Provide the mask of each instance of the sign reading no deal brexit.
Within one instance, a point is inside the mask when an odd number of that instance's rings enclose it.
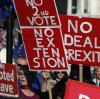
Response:
[[[30,68],[30,70],[66,70],[67,68],[67,64],[65,55],[64,48],[62,40],[61,32],[59,28],[34,28],[32,29],[22,29],[22,34],[24,42],[24,43],[26,50],[28,60]]]
[[[81,83],[77,81],[72,80],[68,80],[68,82],[66,86],[67,86],[64,99],[100,99],[100,88],[95,86],[95,85],[88,84],[84,83]]]
[[[0,95],[6,96],[9,97],[7,96],[12,97],[18,97],[18,89],[17,76],[16,66],[11,64],[4,64],[0,63]]]
[[[64,43],[66,50],[66,54],[68,57],[68,63],[73,64],[80,64],[96,66],[100,66],[100,19],[92,18],[84,18],[86,17],[80,18],[72,16],[60,16],[62,24],[62,30],[64,39]]]
[[[20,25],[21,26],[60,26],[60,23],[58,14],[55,2],[55,0],[19,0],[21,1],[17,0],[13,0],[13,1],[15,5],[16,11],[19,19]]]

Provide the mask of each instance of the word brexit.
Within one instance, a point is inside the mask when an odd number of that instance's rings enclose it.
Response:
[[[68,57],[68,62],[71,64],[76,64],[74,63],[80,64],[96,66],[100,66],[100,38],[99,40],[100,36],[99,34],[100,32],[99,27],[100,25],[98,25],[98,20],[100,19],[86,18],[82,18],[66,16],[64,16],[61,18],[62,22],[62,26],[63,36],[64,40],[63,40],[66,50],[66,54]],[[69,23],[68,24],[64,24],[65,20],[67,22],[65,23]]]

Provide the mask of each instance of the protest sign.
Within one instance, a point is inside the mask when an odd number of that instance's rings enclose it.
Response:
[[[60,26],[60,22],[56,6],[55,1],[56,0],[23,0],[17,1],[19,0],[13,0],[13,1],[15,5],[16,11],[19,19],[20,25],[21,26]]]
[[[85,17],[81,18],[73,16],[60,16],[62,25],[62,31],[64,40],[64,44],[66,49],[66,54],[68,57],[68,62],[71,64],[81,64],[85,65],[100,66],[100,34],[99,36],[100,30],[100,19],[93,18],[89,18]]]
[[[12,64],[4,64],[0,63],[0,95],[2,95],[12,97],[18,97],[18,86],[17,77],[17,73],[16,66]]]
[[[27,56],[29,62],[30,70],[66,70],[67,68],[67,64],[64,50],[64,46],[63,45],[61,32],[59,28],[39,28],[29,29],[25,28],[27,29],[22,29],[22,34],[25,47]]]
[[[83,83],[77,82],[79,81],[69,80],[67,84],[66,92],[65,95],[64,99],[99,99],[100,97],[100,93],[99,95],[100,91],[100,88],[90,84]]]

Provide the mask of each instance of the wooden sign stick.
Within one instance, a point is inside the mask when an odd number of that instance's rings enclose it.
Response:
[[[81,63],[79,66],[79,78],[80,82],[83,82],[83,65]]]
[[[50,80],[47,81],[49,94],[49,99],[54,99],[52,98],[52,94],[51,87]]]

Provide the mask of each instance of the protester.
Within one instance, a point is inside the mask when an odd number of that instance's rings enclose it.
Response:
[[[71,67],[70,78],[69,76],[70,79],[79,81],[79,65],[77,64],[72,64]]]
[[[19,93],[19,97],[22,99],[39,99],[39,97],[33,90],[32,85],[34,82],[35,77],[36,73],[31,71],[29,71],[28,61],[27,60],[23,44],[19,44],[21,45],[17,45],[14,50],[14,52],[13,50],[15,62],[17,66],[18,75],[18,79]]]
[[[94,70],[94,77],[92,81],[93,81],[95,85],[100,86],[100,67],[96,67]]]
[[[34,79],[35,73],[30,71],[29,70],[27,63],[27,61],[25,57],[19,57],[17,63],[18,69],[18,73],[20,82],[19,91],[19,97],[21,97],[23,99],[39,99],[39,96],[35,94],[36,93],[32,91],[32,86],[31,88],[33,81],[34,83]]]
[[[54,74],[53,74],[49,72],[44,72],[44,79],[41,85],[41,97],[40,95],[41,99],[49,99],[49,97],[50,91],[49,93],[50,90],[48,89],[51,89],[51,94],[53,99],[64,99],[65,90],[66,86],[66,81],[67,83],[68,77],[67,72],[54,72]],[[54,78],[55,77],[55,79],[51,79]],[[52,86],[49,86],[50,85]]]

